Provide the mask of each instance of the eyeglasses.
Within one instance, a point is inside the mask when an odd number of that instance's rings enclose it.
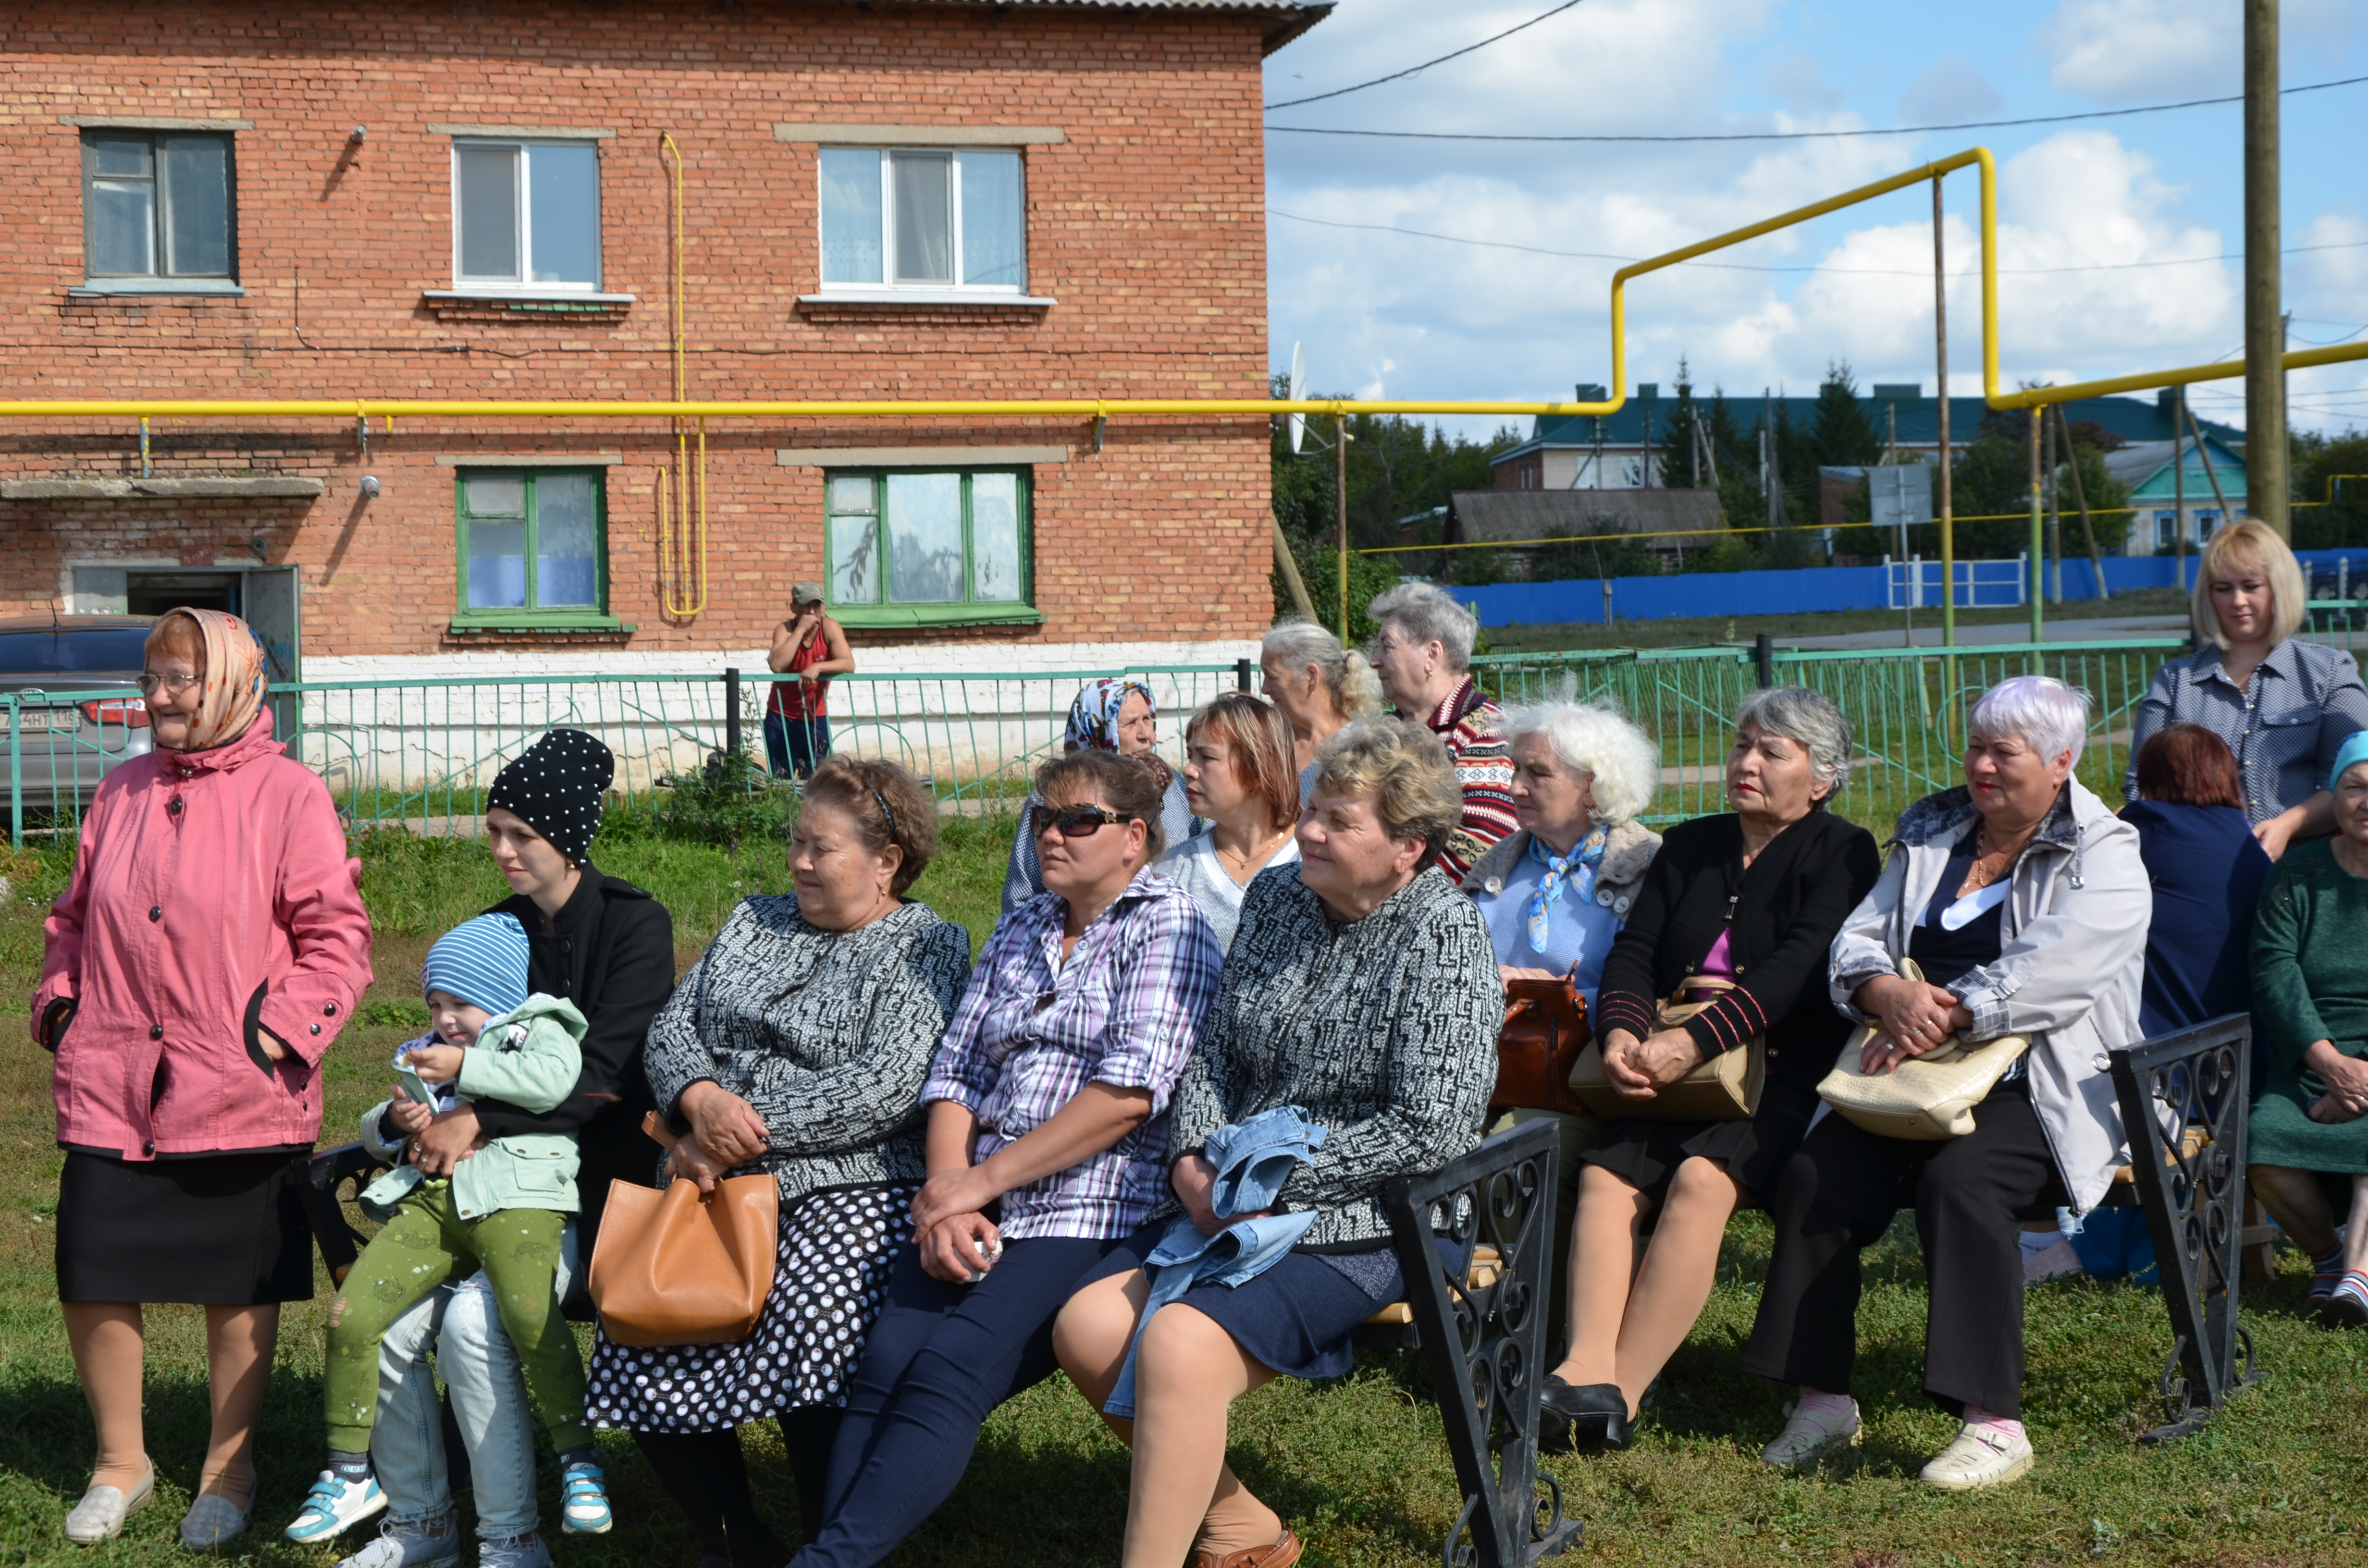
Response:
[[[1064,838],[1079,838],[1090,836],[1105,825],[1113,825],[1141,819],[1131,814],[1113,812],[1096,806],[1053,808],[1046,806],[1030,806],[1029,826],[1030,837],[1039,837],[1056,827]]]
[[[145,696],[154,696],[160,688],[176,697],[202,679],[201,675],[161,675],[154,672],[143,672],[137,679],[138,689]]]

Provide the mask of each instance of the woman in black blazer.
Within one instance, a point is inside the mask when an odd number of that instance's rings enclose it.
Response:
[[[1710,1123],[1622,1119],[1606,1140],[1584,1152],[1570,1261],[1570,1352],[1544,1384],[1545,1411],[1573,1422],[1580,1448],[1624,1447],[1642,1400],[1708,1300],[1726,1220],[1771,1187],[1816,1109],[1816,1085],[1832,1067],[1851,1027],[1827,999],[1827,950],[1841,924],[1878,878],[1879,856],[1873,836],[1824,809],[1846,776],[1851,742],[1848,722],[1827,699],[1802,687],[1756,690],[1741,703],[1725,775],[1731,811],[1672,828],[1605,963],[1596,1021],[1609,1084],[1640,1104],[1714,1055],[1764,1036],[1767,1081],[1754,1118]],[[1656,1030],[1656,1004],[1703,977],[1729,980],[1734,987],[1679,1028]],[[1636,1240],[1656,1210],[1659,1217],[1640,1264]]]

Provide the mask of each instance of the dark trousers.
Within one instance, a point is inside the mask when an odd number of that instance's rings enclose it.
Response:
[[[954,1286],[926,1275],[914,1246],[900,1247],[882,1312],[872,1326],[848,1395],[842,1424],[832,1451],[820,1534],[792,1560],[792,1568],[875,1568],[952,1493],[964,1472],[985,1420],[996,1405],[1050,1375],[1056,1364],[1051,1345],[1053,1321],[1082,1277],[1120,1244],[1120,1239],[1030,1238],[1011,1241],[985,1278],[974,1285]]]
[[[2024,1364],[2024,1286],[2019,1241],[2021,1217],[2058,1193],[2054,1162],[2023,1084],[2000,1085],[1975,1110],[1976,1130],[1962,1138],[1934,1142],[1904,1141],[1871,1134],[1836,1114],[1826,1117],[1786,1165],[1771,1203],[1775,1239],[1769,1277],[1742,1367],[1756,1375],[1838,1394],[1850,1392],[1856,1345],[1855,1316],[1861,1290],[1861,1250],[1880,1239],[1898,1209],[1913,1204],[1925,1263],[1929,1300],[1924,1390],[1937,1403],[1959,1415],[1968,1403],[2002,1416],[2018,1416]]]
[[[818,763],[829,756],[831,744],[829,722],[825,716],[793,719],[778,712],[767,712],[763,726],[770,772],[776,778],[809,778]]]

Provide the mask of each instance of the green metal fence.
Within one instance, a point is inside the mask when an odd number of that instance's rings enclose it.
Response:
[[[1655,818],[1680,818],[1723,808],[1722,767],[1736,703],[1763,679],[1809,686],[1833,698],[1853,724],[1856,763],[1840,807],[1861,821],[1882,821],[1921,793],[1954,783],[1966,709],[1982,689],[2007,676],[2042,670],[2090,692],[2098,707],[2082,777],[2111,799],[2125,767],[2132,710],[2162,663],[2185,652],[2185,642],[2168,640],[1968,648],[1772,652],[1764,667],[1750,647],[1483,656],[1474,666],[1486,692],[1508,706],[1568,695],[1614,699],[1659,741],[1664,776]],[[571,725],[595,733],[618,755],[617,795],[644,801],[734,736],[761,760],[763,711],[773,677],[711,671],[656,676],[572,676],[296,683],[271,688],[276,728],[292,754],[320,773],[356,829],[399,825],[427,834],[474,833],[494,774],[548,728]],[[835,676],[829,696],[834,751],[897,760],[960,810],[989,810],[1020,796],[1032,766],[1060,744],[1070,700],[1084,680],[1122,675],[1149,685],[1159,706],[1163,751],[1179,756],[1183,717],[1251,676],[1247,664],[1025,673],[950,672]],[[146,749],[146,733],[121,722],[122,691],[0,694],[0,733],[6,735],[9,837],[72,824],[107,767]]]

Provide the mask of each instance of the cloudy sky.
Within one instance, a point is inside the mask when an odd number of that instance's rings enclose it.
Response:
[[[1541,252],[1640,258],[1980,143],[1999,158],[2002,369],[2006,381],[2068,381],[2237,357],[2242,338],[2241,110],[2235,104],[2056,125],[1781,142],[1558,144],[1393,140],[1286,133],[1275,126],[1487,133],[1687,135],[1902,127],[2115,109],[2239,91],[2238,0],[1995,0],[1979,7],[1824,0],[1584,0],[1521,33],[1417,76],[1268,115],[1271,332],[1276,368],[1304,341],[1313,387],[1404,397],[1566,398],[1576,382],[1610,380],[1607,294],[1616,261]],[[1639,280],[1629,289],[1629,381],[1672,382],[1683,355],[1699,384],[1755,395],[1763,385],[1809,392],[1837,358],[1871,381],[1933,381],[1930,200],[1920,187],[1719,256]],[[2284,97],[2284,289],[2295,347],[2368,335],[2368,84]],[[1434,58],[1550,10],[1555,0],[1342,0],[1331,17],[1267,62],[1269,104],[1341,88]],[[2284,85],[2368,75],[2368,0],[2284,0]],[[1969,170],[1948,181],[1952,390],[1979,392],[1975,179]],[[2368,361],[2294,374],[2294,422],[2334,430],[2368,426]],[[2241,381],[2196,387],[2198,412],[2241,423]]]

